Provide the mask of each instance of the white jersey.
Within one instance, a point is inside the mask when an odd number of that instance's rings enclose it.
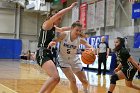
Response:
[[[66,67],[70,65],[73,66],[75,64],[80,64],[78,63],[82,64],[81,63],[79,56],[77,54],[77,50],[79,49],[80,41],[80,37],[79,37],[73,41],[71,41],[70,36],[70,31],[65,32],[66,34],[65,38],[61,41],[60,48],[60,52],[59,53],[60,59],[59,57],[61,66],[65,66]]]
[[[77,51],[79,47],[80,43],[80,37],[79,37],[72,42],[70,38],[70,31],[65,32],[66,34],[65,38],[61,41],[60,48],[60,56],[65,59],[74,58],[75,58],[76,54],[77,56]]]

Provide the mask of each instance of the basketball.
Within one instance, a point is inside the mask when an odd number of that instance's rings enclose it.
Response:
[[[95,61],[96,57],[92,50],[84,50],[86,51],[82,52],[81,59],[83,63],[87,64],[91,64]]]

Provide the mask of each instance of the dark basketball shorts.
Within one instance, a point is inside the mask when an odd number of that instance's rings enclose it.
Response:
[[[136,73],[137,69],[131,68],[123,68],[121,69],[125,76],[126,76],[126,80],[128,81],[132,81],[134,76]]]
[[[43,48],[45,49],[39,48],[37,51],[36,55],[36,59],[39,66],[40,64],[41,68],[43,64],[48,61],[51,60],[54,62],[53,59],[53,56],[51,50],[47,49]],[[56,63],[54,63],[54,64],[55,64]]]

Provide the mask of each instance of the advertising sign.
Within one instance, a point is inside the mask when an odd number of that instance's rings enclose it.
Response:
[[[135,19],[140,18],[140,3],[134,3],[132,7],[132,19]]]
[[[91,36],[93,37],[86,38],[86,41],[95,48],[97,48],[98,44],[100,43],[101,39],[102,36]],[[108,43],[109,36],[107,35],[105,35],[106,41]],[[80,45],[80,49],[85,49],[85,46],[84,45]]]

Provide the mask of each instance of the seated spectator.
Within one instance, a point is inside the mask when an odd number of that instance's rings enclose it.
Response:
[[[32,54],[30,50],[28,50],[27,53],[24,54],[20,56],[21,59],[26,60],[35,60],[35,53],[33,51]]]

